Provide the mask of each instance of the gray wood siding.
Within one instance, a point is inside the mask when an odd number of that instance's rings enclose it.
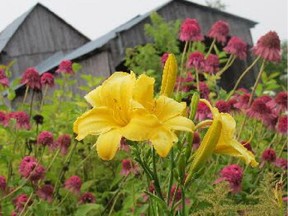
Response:
[[[12,69],[15,73],[15,77],[23,72],[28,67],[34,66],[36,65],[59,50],[63,50],[64,52],[68,52],[88,42],[88,39],[72,28],[55,15],[42,6],[37,5],[28,16],[24,22],[10,40],[5,49],[6,54],[3,64],[15,59],[18,61]]]

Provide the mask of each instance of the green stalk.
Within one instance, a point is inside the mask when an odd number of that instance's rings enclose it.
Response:
[[[167,197],[167,206],[169,206],[170,196],[170,192],[172,187],[174,175],[173,176],[174,162],[174,152],[172,147],[170,157],[170,175],[168,188]]]
[[[155,189],[159,197],[163,200],[165,199],[163,198],[160,185],[157,173],[156,164],[156,157],[154,148],[152,146],[152,153],[153,169],[153,175],[154,179]]]
[[[216,42],[216,41],[214,38],[211,44],[207,53],[206,52],[205,58],[207,58],[212,51],[213,48]]]

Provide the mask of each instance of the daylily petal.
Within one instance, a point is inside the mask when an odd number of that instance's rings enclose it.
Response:
[[[174,130],[178,130],[183,131],[193,132],[195,127],[194,123],[189,119],[185,117],[181,116],[177,116],[175,117],[170,119],[166,121],[165,121],[164,125]]]
[[[101,134],[98,138],[96,144],[96,146],[97,152],[100,158],[104,160],[109,160],[113,159],[120,145],[120,141],[122,136],[119,130],[115,129],[105,133]]]
[[[150,138],[150,140],[157,153],[162,157],[166,157],[170,151],[173,145],[173,142],[177,142],[178,140],[177,136],[172,132],[170,130],[166,129],[163,127],[159,128],[155,131],[155,132]]]
[[[94,135],[98,135],[102,133],[104,133],[110,130],[110,129],[119,127],[119,126],[115,121],[113,118],[113,113],[111,109],[105,107],[102,107],[98,108],[94,108],[84,113],[82,116],[78,117],[73,126],[73,131],[79,135],[75,138],[78,140],[81,140],[87,136],[89,134]]]
[[[98,86],[98,87],[90,92],[86,95],[84,97],[87,101],[88,103],[94,107],[99,106],[106,106],[106,104],[104,104],[104,102],[101,96],[101,94],[102,86]]]
[[[153,113],[158,117],[160,121],[164,122],[176,116],[182,115],[186,107],[186,104],[182,103],[180,103],[172,99],[165,96],[159,96],[158,100],[157,98],[156,100],[156,104],[154,108],[154,112]]]
[[[242,144],[237,141],[233,139],[228,143],[226,145],[222,144],[223,145],[217,145],[215,149],[215,153],[224,154],[232,156],[241,158],[242,159],[246,162],[246,164],[253,166],[251,167],[256,167],[258,164],[255,159],[255,157],[252,152],[248,151]]]
[[[233,140],[234,132],[236,127],[236,123],[234,119],[230,114],[226,113],[220,113],[221,121],[222,125],[222,129],[218,144],[219,145],[227,143],[229,143],[232,138]]]
[[[146,109],[151,110],[154,104],[154,87],[155,79],[148,76],[144,74],[143,74],[139,76],[136,82],[136,84],[133,95],[133,98],[144,106]]]
[[[156,117],[157,116],[148,113],[144,111],[138,110],[138,112],[135,112],[132,117],[129,123],[123,128],[122,129],[122,133],[124,137],[130,140],[137,141],[141,141],[150,139],[149,138],[151,133],[161,126],[160,122],[159,121]]]

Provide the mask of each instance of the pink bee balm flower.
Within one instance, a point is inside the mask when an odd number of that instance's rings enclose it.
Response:
[[[287,170],[288,166],[288,162],[287,159],[283,158],[277,158],[273,164],[277,167],[281,168],[285,170]]]
[[[83,193],[79,199],[79,202],[82,204],[90,203],[94,203],[96,202],[96,198],[95,197],[92,193],[88,192],[84,192],[86,193]]]
[[[5,127],[7,127],[9,123],[10,117],[10,115],[4,112],[0,111],[0,124],[4,126]]]
[[[248,116],[259,120],[262,120],[267,121],[265,120],[270,119],[274,118],[274,113],[273,113],[271,108],[267,106],[267,99],[260,97],[254,100],[250,108],[247,109],[247,114]]]
[[[200,82],[199,84],[200,98],[204,98],[204,99],[208,100],[209,98],[210,91],[208,85],[204,82]]]
[[[247,44],[239,38],[235,36],[233,36],[228,42],[227,46],[226,47],[225,46],[223,50],[232,55],[234,55],[240,59],[242,60],[246,59],[247,55]]]
[[[280,49],[280,41],[279,37],[277,33],[273,31],[270,31],[263,36],[261,36],[257,43],[252,49],[253,53],[257,56],[259,56],[264,59],[268,61],[274,62],[278,62],[281,60]]]
[[[246,94],[238,95],[235,97],[237,100],[237,101],[238,102],[234,103],[234,107],[241,110],[246,110],[248,107],[249,100],[250,98],[250,94],[248,93],[244,93]]]
[[[220,20],[216,22],[215,22],[211,28],[208,34],[209,37],[214,38],[217,42],[221,42],[223,45],[226,41],[226,39],[229,33],[229,24],[227,22]]]
[[[29,88],[34,89],[41,89],[41,84],[39,72],[35,69],[35,68],[31,67],[27,69],[26,70],[23,75],[20,82],[23,84],[26,84]]]
[[[213,54],[209,54],[206,60],[205,61],[204,71],[210,73],[210,74],[214,74],[219,71],[219,64],[220,64],[218,56]]]
[[[32,204],[32,200],[30,199],[29,201],[29,197],[25,194],[21,194],[17,196],[13,201],[13,203],[16,209],[16,212],[21,212],[24,208],[26,206],[30,206]]]
[[[134,161],[132,161],[129,159],[123,159],[122,162],[122,169],[120,173],[121,175],[125,175],[125,176],[130,174],[131,173],[135,173],[133,174],[137,173],[137,168],[133,162]]]
[[[212,119],[212,114],[209,108],[205,103],[200,101],[198,104],[197,111],[195,117],[197,120],[202,121],[206,119]]]
[[[167,59],[168,59],[169,53],[167,53],[167,52],[163,54],[161,58],[161,61],[163,68],[165,64]]]
[[[283,134],[288,134],[288,115],[283,115],[285,116],[281,116],[278,120],[278,122],[276,128],[278,133]]]
[[[243,171],[241,167],[240,166],[236,164],[232,164],[225,167],[220,171],[220,175],[221,177],[214,182],[216,183],[220,183],[218,182],[226,181],[229,183],[231,190],[232,193],[236,193],[240,192],[243,175]]]
[[[220,100],[216,102],[215,107],[218,108],[219,112],[225,113],[229,113],[231,109],[231,107],[228,101],[227,103],[225,100]]]
[[[200,136],[198,132],[194,132],[193,141],[193,149],[198,149],[199,145],[200,147],[201,140]]]
[[[38,189],[36,193],[39,198],[46,201],[50,203],[53,201],[53,196],[54,188],[53,186],[49,184],[46,184],[44,185],[40,188]]]
[[[27,156],[23,158],[19,166],[19,171],[20,175],[26,179],[28,179],[33,182],[36,182],[44,178],[45,174],[45,170],[43,166],[39,164],[35,158],[31,156]]]
[[[4,87],[8,87],[9,85],[9,81],[5,73],[5,70],[4,69],[0,69],[0,84]]]
[[[75,194],[78,194],[80,191],[82,185],[82,181],[81,181],[80,177],[76,176],[71,176],[70,178],[65,181],[64,187],[71,192]]]
[[[45,73],[41,76],[41,80],[40,80],[42,85],[44,86],[46,85],[50,87],[53,87],[54,85],[54,76],[50,73],[47,72]]]
[[[288,110],[288,92],[286,91],[281,91],[283,92],[279,92],[275,97],[273,101],[269,101],[268,105],[276,110],[277,114],[278,113],[284,112]]]
[[[189,71],[186,75],[186,77],[177,77],[175,87],[175,89],[184,92],[188,92],[192,90],[193,88],[193,84],[191,83],[195,80],[194,79],[191,73]]]
[[[264,151],[262,154],[262,160],[265,161],[270,162],[274,162],[276,159],[276,153],[273,149],[269,148],[265,150]]]
[[[198,51],[194,51],[196,52],[191,53],[189,56],[187,63],[187,67],[189,68],[193,68],[197,70],[203,71],[204,70],[205,62],[205,58],[204,54]]]
[[[58,73],[70,74],[74,74],[74,72],[72,68],[72,61],[68,60],[63,60],[60,64],[57,70],[55,71]]]
[[[18,112],[13,112],[9,114],[10,120],[11,118],[16,120],[16,128],[19,129],[25,129],[29,130],[30,128],[30,122],[29,115],[26,113],[22,111],[16,111]]]
[[[62,134],[64,135],[60,135],[57,140],[57,145],[59,146],[61,154],[64,155],[66,155],[71,144],[71,139],[70,135],[66,134]]]
[[[45,146],[49,146],[53,145],[54,140],[53,135],[51,132],[47,131],[43,131],[38,135],[37,139],[37,143],[42,145]]]
[[[204,38],[202,34],[201,33],[201,29],[199,24],[197,20],[196,19],[186,18],[182,23],[180,29],[180,33],[179,37],[180,41],[186,41],[184,42],[191,41],[202,41]]]
[[[7,185],[6,178],[4,176],[0,176],[0,191],[5,192]]]

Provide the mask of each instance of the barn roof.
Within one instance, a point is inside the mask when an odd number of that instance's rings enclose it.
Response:
[[[109,41],[117,36],[117,34],[129,29],[139,23],[143,20],[150,16],[151,12],[151,11],[141,15],[139,15],[135,17],[123,24],[106,34],[97,39],[87,43],[84,45],[76,49],[66,56],[64,57],[67,59],[73,60],[83,56],[92,52],[106,44]],[[226,16],[235,18],[247,23],[250,28],[254,27],[254,26],[258,23],[251,20],[222,11],[209,7],[198,4],[185,0],[174,0],[175,1],[183,2],[188,5],[196,7],[217,13],[222,14]],[[173,0],[170,0],[169,1],[162,5],[154,9],[153,11],[158,11],[158,10],[172,2]]]
[[[54,16],[58,18],[59,20],[63,22],[71,28],[89,41],[91,40],[86,36],[84,35],[68,23],[60,17],[46,7],[39,3],[38,3],[26,12],[16,19],[10,24],[1,32],[0,33],[0,53],[1,53],[13,36],[21,26],[27,18],[32,12],[34,10],[38,7],[42,7],[43,8],[49,12]]]

